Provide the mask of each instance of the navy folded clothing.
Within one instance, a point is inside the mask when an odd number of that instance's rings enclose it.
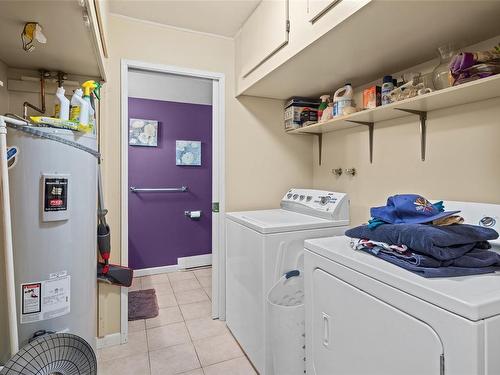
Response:
[[[367,252],[395,265],[405,269],[421,276],[428,278],[451,277],[456,277],[492,273],[500,270],[500,267],[459,267],[455,266],[437,267],[424,267],[416,265],[399,258],[383,252],[379,252],[378,254],[374,254],[369,248],[364,248],[363,251]],[[489,251],[482,251],[487,252],[492,253]]]
[[[446,226],[437,226],[421,224],[385,224],[371,230],[367,225],[359,226],[346,231],[344,235],[354,238],[361,238],[393,244],[404,244],[414,251],[430,256],[438,260],[443,261],[452,260],[461,257],[475,248],[480,243],[485,241],[497,239],[499,235],[494,229],[465,224],[461,224]]]

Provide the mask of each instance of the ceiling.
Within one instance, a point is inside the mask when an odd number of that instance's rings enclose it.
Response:
[[[260,2],[261,0],[161,0],[107,0],[109,4],[111,13],[113,13],[162,24],[229,37],[233,37]]]
[[[9,66],[24,69],[45,69],[53,71],[60,70],[85,76],[100,77],[100,72],[96,62],[95,51],[92,41],[90,29],[83,22],[83,9],[77,1],[37,0],[28,0],[24,1],[14,0],[0,0],[0,21],[1,25],[0,40],[0,59]],[[35,51],[28,53],[22,49],[21,34],[24,24],[29,21],[39,22],[47,39],[47,44],[41,45],[36,43]]]

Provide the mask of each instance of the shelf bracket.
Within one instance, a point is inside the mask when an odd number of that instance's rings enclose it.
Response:
[[[426,156],[426,129],[427,111],[412,110],[410,109],[394,108],[397,110],[412,114],[418,115],[420,119],[420,132],[421,154],[421,160],[425,162]]]
[[[322,163],[322,154],[323,138],[323,134],[321,133],[308,133],[318,137],[318,156],[319,164],[321,167]]]
[[[374,122],[357,121],[353,120],[345,120],[348,122],[354,123],[362,125],[368,126],[369,132],[369,152],[370,164],[374,163],[373,162],[373,144],[374,126]]]

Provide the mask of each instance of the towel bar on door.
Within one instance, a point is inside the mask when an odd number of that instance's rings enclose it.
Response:
[[[132,186],[131,188],[130,186],[130,191],[134,193],[143,192],[185,192],[189,191],[187,186],[183,186],[179,188],[137,188]]]

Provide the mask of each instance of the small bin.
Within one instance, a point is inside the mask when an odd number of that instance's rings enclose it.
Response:
[[[278,281],[271,289],[268,294],[269,315],[270,319],[269,322],[269,340],[271,347],[274,372],[275,375],[303,375],[305,372],[305,319],[304,296],[304,282],[302,274],[298,270],[294,270],[287,273],[282,277]]]

